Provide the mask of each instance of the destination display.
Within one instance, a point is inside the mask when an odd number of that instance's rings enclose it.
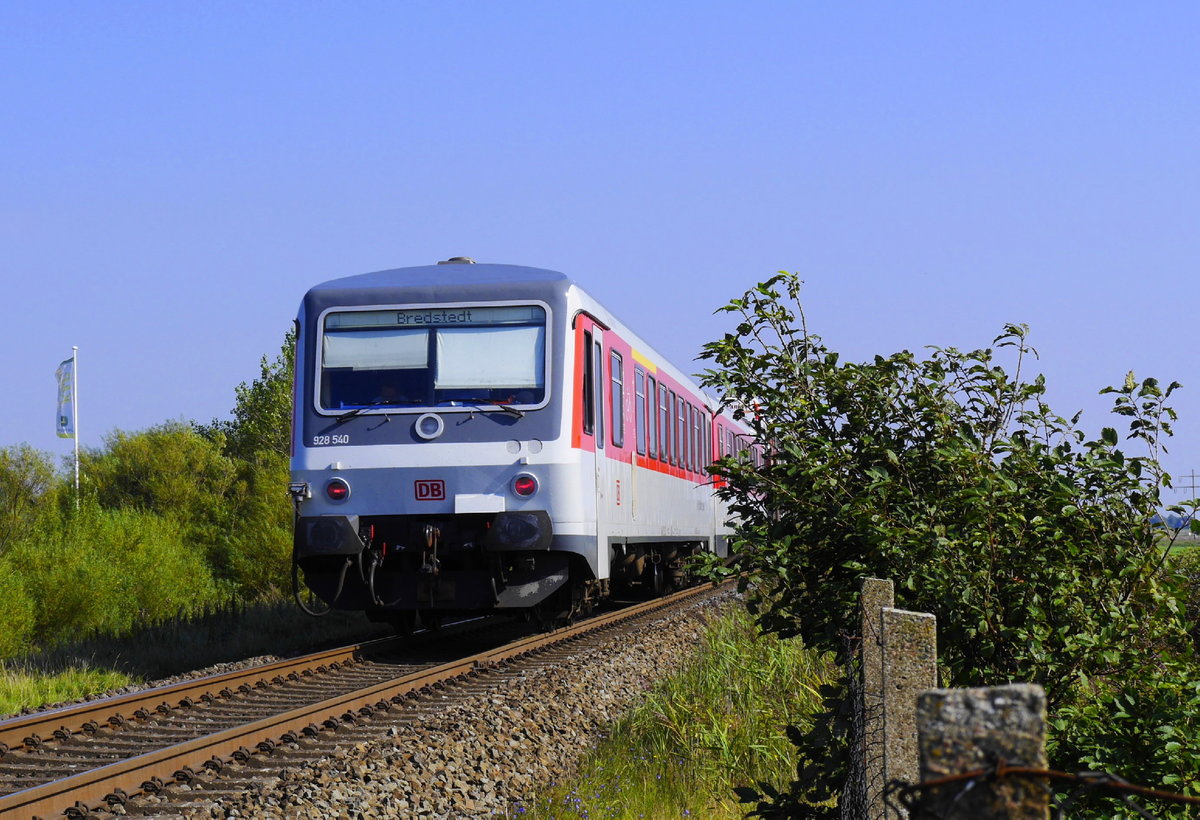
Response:
[[[447,308],[443,307],[423,309],[356,311],[330,313],[325,320],[325,329],[379,329],[391,327],[419,328],[424,327],[518,325],[545,322],[545,312],[542,307],[530,305],[513,305],[509,306],[470,306]]]

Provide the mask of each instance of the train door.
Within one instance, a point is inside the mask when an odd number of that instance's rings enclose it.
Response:
[[[579,370],[576,417],[578,444],[582,452],[582,468],[587,472],[581,500],[587,520],[595,526],[595,569],[599,579],[609,578],[610,573],[609,535],[611,524],[608,508],[611,478],[605,438],[609,420],[604,416],[603,335],[603,329],[585,313],[579,316],[579,330],[576,360]]]
[[[598,568],[600,578],[608,577],[611,560],[609,542],[612,522],[611,509],[613,488],[612,461],[607,453],[606,438],[613,419],[605,414],[606,404],[605,356],[601,328],[593,327],[592,334],[591,367],[593,382],[592,396],[595,403],[594,411],[596,423],[595,480],[595,502],[597,534]]]

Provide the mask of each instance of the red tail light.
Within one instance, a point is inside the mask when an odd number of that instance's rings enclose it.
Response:
[[[325,487],[325,491],[328,498],[333,501],[344,501],[350,497],[350,486],[346,481],[340,478],[334,478],[329,481]]]
[[[538,491],[538,484],[537,480],[534,476],[527,474],[521,474],[514,478],[512,484],[512,491],[518,496],[526,498],[533,496]]]

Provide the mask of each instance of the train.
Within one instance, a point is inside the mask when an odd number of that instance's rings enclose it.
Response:
[[[687,582],[688,557],[703,550],[727,557],[731,532],[708,465],[721,456],[746,451],[749,430],[575,282],[558,271],[456,257],[436,264],[385,270],[326,281],[307,290],[297,314],[290,492],[295,506],[293,584],[298,604],[315,615],[335,609],[361,611],[406,633],[418,622],[436,626],[445,616],[513,611],[552,621],[573,618],[618,592],[656,595]]]

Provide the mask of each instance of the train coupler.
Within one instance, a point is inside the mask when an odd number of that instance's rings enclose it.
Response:
[[[426,547],[420,571],[426,574],[436,575],[440,573],[440,562],[438,558],[438,548],[441,536],[440,528],[432,524],[426,524],[424,528]]]

